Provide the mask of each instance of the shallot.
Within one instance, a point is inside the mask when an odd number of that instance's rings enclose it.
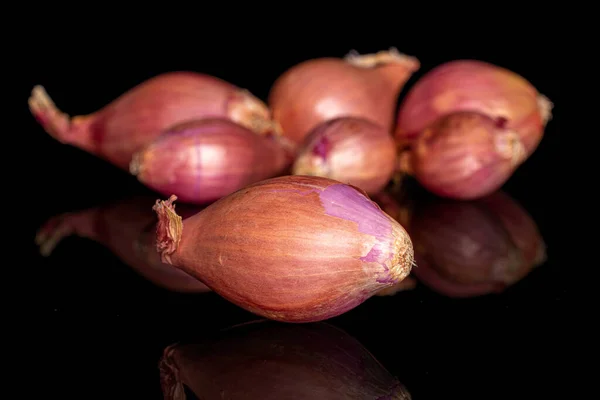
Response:
[[[413,73],[421,66],[417,58],[404,55],[393,48],[388,51],[382,51],[371,54],[360,55],[353,51],[344,58],[319,58],[306,61],[294,66],[281,75],[275,82],[270,91],[268,102],[273,112],[273,117],[280,125],[285,136],[293,142],[299,145],[308,134],[318,125],[330,119],[349,116],[366,118],[382,126],[388,132],[393,128],[397,98],[403,86]]]
[[[184,221],[175,212],[173,203],[177,196],[171,196],[168,201],[157,201],[154,207],[159,219],[157,231],[157,250],[161,253],[163,261],[179,268],[200,280],[225,299],[249,311],[270,319],[291,322],[313,322],[337,316],[361,304],[381,289],[398,283],[410,273],[413,263],[412,242],[403,227],[380,209],[363,190],[327,178],[302,176],[283,176],[255,183],[221,199]]]
[[[189,120],[210,117],[216,117],[229,119],[259,134],[278,134],[279,128],[271,119],[270,112],[266,104],[248,92],[216,77],[194,72],[169,72],[154,77],[129,90],[98,111],[87,115],[71,117],[59,110],[55,105],[42,86],[35,86],[29,99],[29,107],[32,113],[45,130],[58,141],[77,147],[103,159],[127,171],[133,154],[164,131],[172,126]]]
[[[343,117],[324,122],[317,126],[305,140],[305,144],[299,151],[293,167],[293,173],[297,175],[309,175],[326,177],[359,187],[369,194],[379,193],[389,181],[395,171],[396,163],[396,149],[393,137],[382,127],[365,119],[352,117]]]
[[[546,125],[551,118],[553,105],[547,97],[539,93],[535,87],[523,77],[509,70],[486,62],[474,60],[455,60],[440,65],[425,74],[409,91],[401,103],[399,110],[395,135],[398,142],[403,146],[408,146],[421,135],[426,128],[440,118],[461,111],[478,112],[498,122],[503,127],[519,134],[520,140],[524,147],[526,157],[532,154],[541,140]]]
[[[174,193],[180,200],[189,203],[209,203],[252,183],[281,174],[291,162],[290,154],[271,137],[260,136],[255,134],[247,128],[225,119],[204,119],[186,122],[174,127],[134,154],[130,167],[130,172],[137,176],[138,180],[148,187],[167,196]]]
[[[218,335],[191,343],[171,345],[164,350],[160,365],[161,385],[165,400],[186,400],[186,388],[200,399],[295,400],[389,399],[410,400],[411,396],[407,390],[361,343],[344,331],[325,323],[298,325],[281,324],[268,321],[257,321],[236,326],[225,330]]]
[[[439,196],[463,200],[474,199],[485,196],[499,189],[511,176],[516,169],[526,159],[526,151],[519,134],[514,130],[483,114],[472,112],[457,112],[442,117],[426,128],[412,143],[410,152],[404,152],[401,157],[403,170],[413,175],[424,188]]]
[[[134,197],[110,204],[79,211],[65,213],[49,219],[39,230],[36,236],[36,242],[40,247],[40,251],[43,256],[48,256],[63,238],[73,235],[96,241],[107,248],[124,263],[148,280],[154,284],[172,291],[186,293],[197,293],[210,292],[209,288],[200,281],[179,269],[162,262],[155,249],[156,216],[149,207],[154,203],[150,197]],[[198,207],[185,206],[179,210],[184,215],[190,216],[200,211]]]

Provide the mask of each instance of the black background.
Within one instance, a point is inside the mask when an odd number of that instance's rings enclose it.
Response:
[[[566,279],[561,216],[556,214],[556,181],[561,178],[559,167],[561,97],[556,43],[548,19],[525,17],[451,19],[440,11],[435,18],[445,19],[443,24],[424,17],[413,21],[397,12],[384,22],[380,16],[325,16],[315,12],[309,16],[295,15],[297,5],[289,4],[290,10],[264,11],[261,20],[241,11],[237,18],[222,12],[197,11],[185,17],[176,14],[150,20],[140,14],[119,18],[120,10],[111,10],[111,17],[74,9],[59,19],[38,9],[30,21],[30,50],[22,50],[17,115],[22,118],[15,148],[27,148],[21,167],[13,166],[8,175],[19,180],[21,216],[19,226],[25,235],[18,244],[26,247],[22,293],[29,313],[20,315],[34,326],[36,370],[32,387],[62,398],[161,398],[156,365],[164,347],[185,337],[255,318],[212,294],[194,296],[169,293],[142,279],[101,245],[75,237],[63,241],[49,259],[40,257],[32,240],[38,227],[52,215],[91,207],[134,194],[151,193],[122,171],[75,148],[59,144],[42,130],[27,111],[27,97],[34,84],[43,84],[59,108],[71,115],[92,113],[137,84],[163,71],[193,70],[215,75],[249,90],[264,100],[274,79],[297,62],[323,56],[343,56],[352,48],[363,54],[393,47],[420,60],[422,66],[406,87],[436,65],[453,59],[473,58],[495,63],[523,75],[555,103],[553,118],[537,151],[523,164],[503,188],[533,216],[548,247],[548,262],[503,294],[468,300],[449,300],[422,287],[390,298],[376,298],[331,321],[359,339],[378,359],[408,387],[414,398],[524,398],[553,390],[561,383],[552,379],[565,367],[559,362],[566,297],[571,289]],[[121,23],[130,29],[121,32]]]

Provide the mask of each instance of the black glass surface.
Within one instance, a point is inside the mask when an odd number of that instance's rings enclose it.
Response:
[[[557,372],[565,367],[558,360],[565,327],[561,325],[567,296],[572,289],[566,279],[561,217],[556,215],[561,103],[559,75],[554,52],[531,32],[520,33],[529,40],[520,41],[497,36],[480,45],[457,34],[434,39],[399,39],[391,28],[371,37],[332,35],[317,47],[282,34],[279,39],[287,42],[273,51],[273,38],[257,45],[255,37],[237,37],[236,46],[203,41],[193,44],[135,37],[88,40],[86,44],[37,49],[36,58],[45,60],[45,67],[28,70],[21,99],[23,124],[20,132],[32,153],[27,166],[35,181],[20,202],[25,251],[27,302],[37,338],[32,345],[36,357],[31,392],[43,387],[44,394],[61,398],[161,399],[164,392],[193,399],[220,399],[223,393],[236,393],[242,399],[397,398],[435,399],[452,398],[538,398],[558,385]],[[554,116],[537,151],[520,167],[494,198],[494,206],[481,201],[453,202],[432,197],[411,182],[408,196],[390,192],[379,198],[393,214],[397,205],[415,207],[415,239],[422,254],[411,277],[394,293],[374,297],[349,312],[320,324],[292,325],[267,322],[239,326],[260,319],[171,271],[162,269],[152,254],[153,202],[162,197],[141,186],[135,178],[81,150],[58,143],[43,131],[26,109],[27,92],[36,84],[43,84],[61,109],[72,115],[92,113],[137,84],[163,71],[194,70],[218,76],[265,98],[274,79],[292,65],[309,58],[344,55],[352,49],[368,53],[393,46],[419,58],[422,66],[406,87],[436,65],[453,59],[474,58],[502,65],[524,76],[555,103]],[[509,208],[516,227],[507,228],[501,213]],[[48,41],[59,42],[66,38],[57,33]]]

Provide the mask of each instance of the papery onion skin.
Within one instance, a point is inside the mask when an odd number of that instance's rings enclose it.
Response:
[[[201,340],[194,343],[172,345],[165,349],[160,363],[161,385],[165,400],[186,400],[185,387],[189,388],[199,399],[212,399],[281,400],[285,399],[304,400],[371,399],[410,400],[411,396],[405,387],[379,363],[361,343],[344,331],[325,323],[297,325],[281,324],[268,321],[257,321],[228,329],[213,338]]]
[[[164,131],[174,125],[190,120],[212,117],[227,118],[260,134],[278,134],[279,128],[271,119],[271,115],[267,105],[247,91],[213,76],[192,72],[171,72],[158,75],[132,88],[96,112],[86,115],[70,117],[57,108],[42,86],[35,86],[29,99],[30,111],[46,131],[58,141],[80,148],[127,171],[133,154]]]
[[[293,168],[293,174],[298,175],[322,176],[359,187],[369,194],[374,194],[380,192],[390,180],[395,170],[396,164],[396,147],[392,136],[382,127],[365,119],[350,117],[344,117],[327,121],[317,126],[305,139],[305,144],[299,150]]]
[[[410,172],[423,187],[438,196],[456,199],[467,200],[483,197],[497,190],[509,179],[516,169],[526,159],[526,153],[519,134],[485,115],[472,112],[458,112],[440,118],[424,130],[422,134],[413,144],[411,151],[403,154],[409,158]]]
[[[412,217],[409,230],[415,246],[415,256],[418,267],[412,271],[419,281],[440,294],[451,297],[472,297],[501,292],[521,280],[534,268],[545,260],[545,245],[534,221],[517,203],[504,193],[497,192],[484,198],[469,202],[445,200],[437,198],[421,204]]]
[[[175,194],[181,201],[194,204],[203,204],[217,200],[249,184],[282,174],[291,162],[289,155],[272,137],[259,136],[242,126],[225,119],[205,119],[192,121],[175,126],[135,154],[129,169],[144,185],[166,196]]]
[[[62,239],[72,235],[92,240],[106,247],[123,262],[153,284],[171,291],[183,293],[201,293],[210,292],[209,288],[200,281],[179,269],[162,262],[160,257],[155,250],[155,235],[156,217],[150,208],[154,202],[154,198],[141,196],[126,199],[110,204],[62,214],[51,218],[38,230],[36,237],[36,243],[40,248],[40,253],[44,256],[49,256]],[[182,215],[191,216],[202,209],[198,207],[185,206],[178,210]]]
[[[404,146],[409,146],[422,132],[426,127],[443,116],[461,111],[474,111],[488,116],[493,119],[505,121],[505,127],[519,134],[527,156],[531,155],[537,147],[542,138],[546,124],[551,118],[553,105],[549,99],[538,92],[536,88],[523,77],[507,69],[478,60],[455,60],[438,66],[427,73],[415,83],[401,103],[399,109],[395,134],[397,142]]]
[[[325,121],[336,118],[349,116],[366,118],[382,126],[390,132],[394,123],[397,97],[405,83],[420,66],[418,59],[400,53],[394,49],[371,54],[359,55],[354,52],[349,53],[345,58],[319,58],[306,61],[292,67],[282,74],[274,83],[269,94],[268,103],[273,112],[273,117],[280,125],[285,136],[298,145],[302,144],[305,137],[318,125]]]
[[[173,209],[174,196],[167,201],[158,201],[154,207],[159,219],[157,234],[157,250],[163,255],[163,261],[180,268],[199,279],[224,298],[251,312],[270,319],[291,322],[313,322],[337,316],[361,304],[375,293],[404,279],[411,271],[413,260],[412,244],[404,228],[385,213],[360,189],[323,177],[284,176],[259,182],[248,186],[210,205],[206,209],[182,222]]]

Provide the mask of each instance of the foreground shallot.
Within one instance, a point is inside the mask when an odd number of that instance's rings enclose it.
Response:
[[[101,109],[91,114],[71,117],[59,110],[55,105],[42,86],[35,86],[29,101],[29,107],[32,113],[45,130],[58,141],[80,148],[121,168],[127,170],[133,154],[164,131],[172,126],[189,120],[211,117],[216,117],[229,119],[259,134],[277,134],[280,128],[271,121],[269,108],[265,104],[250,93],[216,77],[194,72],[169,72],[154,77],[132,88]]]
[[[387,131],[391,131],[394,121],[397,98],[403,86],[410,77],[421,66],[417,59],[400,53],[395,49],[370,54],[360,55],[353,51],[344,58],[319,58],[306,61],[294,66],[281,75],[274,83],[269,94],[268,102],[273,112],[273,117],[280,125],[285,136],[297,144],[301,144],[303,140],[317,125],[334,118],[351,116],[365,118],[379,124]]]
[[[290,322],[309,322],[322,320],[339,315],[357,306],[382,289],[402,281],[410,272],[413,264],[413,252],[411,240],[402,226],[386,214],[360,189],[327,178],[298,176],[284,176],[252,184],[212,204],[202,211],[184,221],[174,212],[174,195],[167,201],[157,201],[154,207],[159,219],[157,234],[157,250],[161,253],[163,261],[179,268],[200,280],[224,298],[251,312],[271,319]]]
[[[299,149],[297,157],[293,166],[293,173],[297,175],[309,175],[326,177],[359,187],[369,194],[379,193],[389,181],[395,171],[396,163],[396,149],[393,137],[382,127],[365,119],[350,117],[344,117],[327,121],[317,126],[305,140],[304,146]]]
[[[292,400],[344,400],[348,399],[367,400],[411,400],[411,394],[361,343],[344,331],[325,323],[298,325],[281,324],[269,321],[255,321],[223,330],[219,335],[192,343],[171,345],[164,350],[160,365],[161,385],[165,400],[186,400],[186,387],[199,399]]]
[[[291,161],[287,152],[271,137],[260,136],[243,127],[228,120],[220,119],[205,119],[196,121],[192,121],[175,126],[135,154],[130,167],[130,172],[137,176],[138,180],[148,187],[167,196],[174,193],[181,201],[189,203],[207,203],[218,199],[252,183],[281,174]]]
[[[35,239],[43,256],[49,256],[55,247],[66,237],[73,235],[96,241],[106,247],[124,263],[155,285],[172,291],[184,293],[199,293],[210,292],[209,288],[200,281],[179,269],[162,262],[155,249],[156,216],[149,208],[154,202],[150,197],[134,197],[110,204],[79,211],[65,213],[54,217],[47,221],[39,230]],[[198,212],[201,208],[185,206],[178,210],[184,215],[191,216]]]

